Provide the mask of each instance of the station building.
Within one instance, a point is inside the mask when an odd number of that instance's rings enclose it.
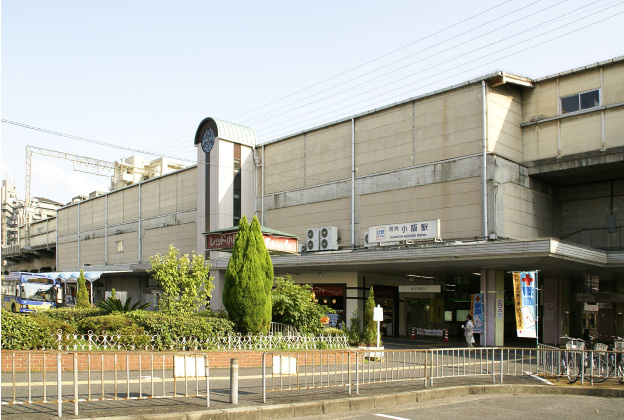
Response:
[[[297,253],[277,253],[272,257],[276,276],[291,275],[296,282],[313,284],[316,299],[335,309],[346,323],[355,311],[361,312],[371,285],[378,303],[384,307],[384,334],[407,337],[413,328],[447,329],[451,335],[460,335],[472,294],[484,293],[485,331],[480,337],[482,345],[512,345],[516,340],[511,272],[537,270],[539,279],[539,342],[558,345],[560,335],[624,335],[624,56],[610,60],[537,79],[499,72],[277,139],[257,139],[253,129],[211,117],[201,120],[195,135],[198,164],[57,210],[56,270],[61,271],[98,271],[103,274],[93,285],[96,298],[114,287],[143,302],[156,302],[160,290],[149,274],[149,256],[165,252],[171,242],[184,253],[198,250],[211,259],[215,287],[211,307],[222,308],[221,293],[228,260],[227,233],[243,216],[256,216],[277,242],[298,236]],[[398,229],[415,225],[435,227],[435,234],[418,239],[386,241],[370,235],[369,228]]]

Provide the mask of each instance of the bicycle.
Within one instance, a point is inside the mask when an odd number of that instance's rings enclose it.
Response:
[[[582,353],[585,348],[585,340],[570,337],[565,335],[559,338],[568,339],[566,346],[566,351],[561,352],[560,365],[560,373],[565,373],[570,383],[573,383],[577,381],[581,372],[581,367]]]
[[[618,379],[619,382],[624,384],[624,339],[621,337],[613,336],[614,341],[613,350],[608,356],[607,361],[609,368],[609,373],[613,376]]]
[[[585,379],[591,380],[595,383],[600,383],[605,381],[609,376],[609,370],[610,372],[609,364],[607,360],[607,355],[608,345],[601,343],[595,343],[593,350],[595,350],[584,359],[584,371]]]

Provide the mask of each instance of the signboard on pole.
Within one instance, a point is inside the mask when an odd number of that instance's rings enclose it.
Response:
[[[472,295],[471,304],[471,312],[473,316],[473,322],[474,326],[473,333],[484,333],[484,317],[483,294],[479,294]]]
[[[536,271],[529,272],[513,272],[513,282],[515,311],[518,337],[533,338],[537,338],[537,330],[536,326],[537,318],[537,297],[535,284],[536,278]]]

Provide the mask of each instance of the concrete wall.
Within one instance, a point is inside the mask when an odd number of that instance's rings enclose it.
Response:
[[[483,113],[480,83],[406,103],[356,118],[354,124],[349,120],[273,143],[266,144],[259,152],[263,162],[264,178],[259,171],[256,208],[260,214],[264,211],[264,225],[304,237],[307,227],[338,226],[341,246],[350,248],[353,217],[355,246],[364,246],[364,234],[369,226],[440,218],[443,235],[450,238],[472,238],[480,235],[482,217],[480,207],[481,187],[478,154],[482,153]],[[501,88],[492,96],[496,103],[491,129],[495,134],[494,148],[510,150],[518,156],[520,130],[508,127],[518,122],[519,92]],[[355,183],[351,183],[352,129],[355,141]],[[503,106],[512,106],[515,112],[504,112]]]
[[[522,94],[523,152],[524,156],[523,161],[528,162],[565,155],[567,156],[604,149],[624,146],[624,137],[621,133],[624,128],[624,62],[604,67],[591,69],[584,72],[564,74],[559,78],[536,82],[534,89],[525,89]],[[590,110],[567,114],[560,114],[559,98],[599,88],[601,92],[601,106]]]
[[[86,265],[110,265],[148,262],[149,256],[165,252],[170,244],[174,244],[183,254],[196,250],[196,231],[195,220],[197,200],[197,183],[196,168],[192,167],[177,172],[82,202],[59,210],[57,215],[58,223],[58,240],[57,251],[59,270],[79,269]]]
[[[560,236],[566,240],[597,248],[624,248],[624,179],[611,182],[605,182],[560,188],[558,193],[561,206],[562,231]],[[616,228],[614,232],[609,232],[607,228],[607,219],[609,215],[614,215],[616,223]]]

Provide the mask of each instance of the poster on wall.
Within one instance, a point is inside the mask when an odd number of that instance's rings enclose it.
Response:
[[[517,328],[517,333],[518,337],[533,338],[537,338],[536,322],[537,298],[535,285],[536,277],[536,271],[529,272],[513,272],[513,279],[514,298],[515,308],[515,313]]]
[[[471,312],[473,316],[474,329],[473,332],[476,333],[484,333],[484,322],[483,299],[483,294],[473,294],[471,298]]]

